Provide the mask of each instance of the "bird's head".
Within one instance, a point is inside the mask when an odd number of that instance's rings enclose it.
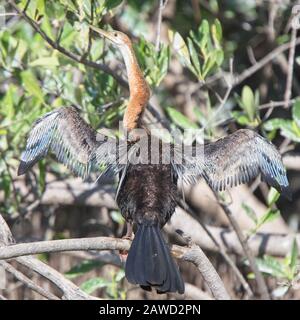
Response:
[[[114,44],[117,46],[130,46],[131,44],[131,42],[128,36],[125,34],[119,31],[111,30],[113,31],[107,31],[90,25],[90,28],[97,33],[104,37],[108,39]]]

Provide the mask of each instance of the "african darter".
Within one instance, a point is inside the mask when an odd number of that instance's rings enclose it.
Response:
[[[288,194],[288,181],[280,154],[270,142],[252,130],[242,129],[214,142],[203,145],[204,157],[192,159],[181,164],[174,164],[174,151],[168,164],[161,161],[163,152],[159,151],[159,160],[156,164],[137,162],[133,164],[128,160],[120,164],[112,154],[113,144],[119,144],[119,139],[110,139],[106,136],[98,133],[82,119],[75,107],[70,106],[56,109],[46,114],[35,122],[28,136],[26,148],[22,154],[18,174],[23,174],[50,151],[54,153],[59,161],[66,165],[72,172],[84,178],[89,174],[91,168],[106,165],[107,170],[111,170],[120,177],[116,200],[123,216],[129,226],[127,235],[130,235],[132,224],[137,228],[126,261],[125,271],[128,281],[149,290],[152,286],[159,292],[184,292],[184,283],[177,266],[172,258],[168,247],[162,235],[161,229],[171,217],[178,202],[177,180],[188,174],[203,176],[211,187],[217,192],[249,181],[260,174],[263,180],[283,194]],[[131,41],[127,35],[118,31],[107,31],[91,26],[93,30],[111,41],[120,51],[124,60],[129,82],[130,96],[123,120],[124,127],[128,133],[128,155],[141,137],[132,133],[138,128],[143,128],[142,116],[150,97],[150,90],[138,64]],[[163,142],[159,141],[161,148]]]

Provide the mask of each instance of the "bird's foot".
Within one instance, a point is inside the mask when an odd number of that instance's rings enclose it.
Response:
[[[132,223],[128,222],[127,223],[127,229],[126,234],[121,238],[123,239],[132,241],[134,236],[132,227]],[[127,258],[128,254],[128,250],[119,250],[119,255],[122,262],[125,262]]]

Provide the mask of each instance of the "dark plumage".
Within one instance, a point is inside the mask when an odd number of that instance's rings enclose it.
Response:
[[[151,286],[155,287],[158,292],[184,292],[184,284],[178,268],[171,256],[169,249],[162,236],[161,229],[171,217],[175,210],[177,195],[177,175],[171,165],[148,165],[138,164],[136,165],[129,165],[117,198],[117,202],[126,221],[131,221],[137,225],[137,231],[133,240],[126,262],[126,276],[129,282],[140,285],[145,289]]]

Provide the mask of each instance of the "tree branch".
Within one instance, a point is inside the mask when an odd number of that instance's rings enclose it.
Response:
[[[291,40],[289,44],[290,49],[289,53],[288,66],[287,74],[286,87],[284,96],[285,104],[284,103],[284,108],[288,108],[289,106],[289,102],[291,95],[292,88],[292,84],[294,65],[295,50],[296,44],[297,30],[296,28],[292,28],[291,35]]]
[[[63,299],[78,300],[84,300],[97,299],[92,297],[84,292],[78,287],[58,272],[52,268],[41,261],[35,258],[30,256],[24,257],[18,257],[15,259],[17,262],[38,273],[53,283],[63,294]],[[1,214],[0,215],[0,244],[1,250],[9,247],[14,241],[11,232]]]
[[[290,48],[290,43],[285,43],[287,44],[283,44],[276,48],[265,56],[255,64],[250,67],[242,72],[241,74],[235,77],[234,82],[234,86],[238,85],[239,84],[262,68],[271,61],[273,60],[279,55]],[[300,38],[296,38],[295,41],[295,46],[299,45],[300,43]]]
[[[0,266],[1,266],[8,272],[12,274],[15,278],[21,282],[27,287],[38,293],[42,296],[50,300],[61,300],[56,296],[52,294],[52,293],[45,290],[41,287],[37,285],[30,279],[11,265],[8,263],[4,261],[0,261]]]
[[[56,240],[37,242],[15,244],[13,245],[1,247],[0,255],[0,259],[8,259],[17,258],[18,262],[45,276],[45,272],[41,272],[40,268],[39,261],[31,257],[26,258],[22,256],[44,253],[71,251],[94,250],[129,250],[131,242],[129,240],[104,237],[96,237],[94,238],[86,238],[72,239]],[[213,295],[216,299],[229,299],[229,296],[221,280],[213,266],[200,248],[196,244],[189,248],[173,245],[171,248],[172,254],[177,258],[193,263],[197,267],[211,291]],[[57,271],[53,270],[51,276],[47,278],[53,281],[53,279],[57,283],[62,276]],[[74,299],[69,290],[64,290],[67,294],[66,299]],[[60,283],[60,287],[64,288],[64,283]]]
[[[249,262],[251,268],[255,275],[255,279],[257,283],[258,289],[262,299],[267,300],[271,299],[270,298],[266,284],[261,272],[258,268],[253,254],[246,238],[243,234],[239,226],[237,221],[233,215],[231,211],[226,204],[221,201],[220,198],[216,192],[214,191],[215,196],[223,210],[227,216],[232,226],[235,231],[240,242],[244,252]]]
[[[156,36],[155,47],[156,51],[159,51],[160,47],[160,39],[161,29],[162,17],[162,13],[168,1],[169,0],[159,0],[158,18],[157,21]]]

